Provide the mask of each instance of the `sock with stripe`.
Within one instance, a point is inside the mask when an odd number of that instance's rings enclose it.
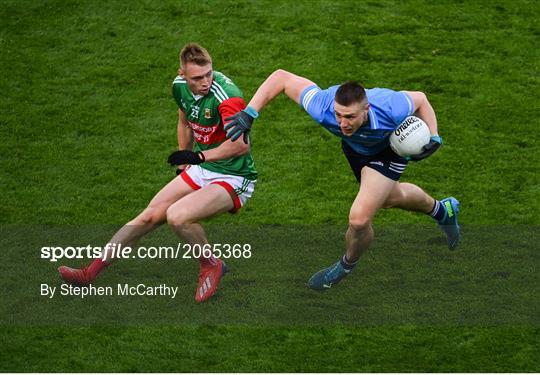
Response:
[[[429,214],[432,218],[433,218],[438,222],[439,222],[444,219],[444,218],[446,214],[446,210],[444,206],[441,202],[442,201],[435,200],[434,206],[432,210]]]
[[[340,263],[344,270],[348,273],[352,271],[356,266],[358,263],[358,258],[356,261],[352,262],[347,259],[346,255],[342,255],[344,256],[340,259]]]

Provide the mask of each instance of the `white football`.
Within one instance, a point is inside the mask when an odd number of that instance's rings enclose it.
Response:
[[[413,116],[409,116],[400,124],[390,136],[390,146],[394,152],[403,157],[420,154],[423,150],[423,146],[427,145],[430,140],[430,131],[426,123],[420,118]]]

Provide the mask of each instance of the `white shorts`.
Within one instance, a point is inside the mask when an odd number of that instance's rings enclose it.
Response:
[[[192,188],[196,190],[211,184],[216,184],[225,188],[229,193],[235,207],[229,212],[234,213],[238,211],[252,195],[255,187],[256,180],[250,180],[243,177],[219,173],[207,170],[197,165],[193,165],[186,168],[180,175],[185,182]]]

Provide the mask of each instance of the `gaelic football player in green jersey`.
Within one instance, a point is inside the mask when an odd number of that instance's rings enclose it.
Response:
[[[199,45],[192,43],[185,46],[180,53],[180,69],[172,87],[173,96],[179,108],[177,131],[179,150],[171,154],[168,159],[169,164],[178,166],[177,177],[160,190],[140,214],[120,229],[111,239],[102,258],[94,260],[88,267],[77,269],[61,266],[59,272],[62,278],[69,283],[85,285],[93,282],[99,273],[108,266],[114,258],[114,252],[109,250],[119,246],[131,247],[143,236],[166,222],[187,244],[203,246],[209,242],[199,221],[226,212],[237,212],[253,194],[257,175],[250,152],[249,141],[233,142],[227,139],[224,124],[226,118],[245,108],[246,104],[238,87],[223,74],[213,70],[212,61],[208,52]],[[199,282],[195,295],[196,302],[202,302],[214,295],[221,278],[228,270],[221,258],[200,256]]]

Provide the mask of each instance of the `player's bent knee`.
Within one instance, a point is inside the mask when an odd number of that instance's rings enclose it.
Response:
[[[371,218],[359,216],[360,217],[350,217],[349,220],[349,228],[354,231],[359,232],[365,231],[371,227]]]
[[[405,195],[398,185],[394,191],[389,195],[387,199],[383,205],[383,208],[390,208],[395,207],[400,205],[400,204],[404,199]]]
[[[387,209],[388,208],[396,207],[399,203],[401,201],[401,197],[397,196],[390,196],[385,202],[383,205],[383,208]]]
[[[143,212],[136,217],[131,223],[135,225],[156,225],[164,223],[166,219],[166,210],[158,208],[146,208]]]
[[[190,224],[189,216],[187,212],[187,211],[182,208],[178,207],[174,207],[170,206],[166,213],[166,219],[168,224],[172,226],[179,227],[183,225]]]

